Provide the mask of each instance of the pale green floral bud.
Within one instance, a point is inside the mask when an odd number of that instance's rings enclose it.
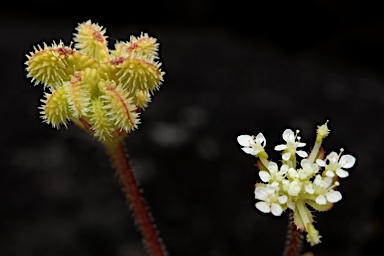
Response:
[[[307,234],[306,239],[307,237],[307,242],[308,242],[313,246],[320,243],[321,235],[319,235],[319,232],[314,228],[313,224],[309,223],[308,225],[307,223]]]
[[[327,125],[328,121],[327,119],[326,123],[320,126],[318,126],[317,133],[316,141],[317,143],[321,143],[323,139],[327,136],[328,136],[328,135],[330,131]]]

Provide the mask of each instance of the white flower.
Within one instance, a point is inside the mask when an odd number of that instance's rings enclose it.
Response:
[[[313,194],[315,191],[314,186],[313,188],[313,184],[312,182],[308,182],[304,187],[305,187],[305,191],[309,194]]]
[[[318,195],[315,201],[317,201],[315,202],[320,205],[324,205],[328,202],[327,201],[331,203],[335,203],[341,200],[342,198],[341,192],[332,190],[328,192],[325,195],[323,194]]]
[[[283,138],[285,142],[286,140],[286,144],[277,145],[274,149],[277,151],[285,151],[282,157],[285,161],[289,160],[292,154],[298,154],[299,156],[304,158],[308,156],[308,155],[305,151],[299,150],[295,150],[299,147],[302,147],[306,145],[306,143],[303,143],[298,140],[301,139],[297,137],[297,132],[296,134],[290,129],[286,129],[283,133]],[[298,139],[297,141],[295,140]]]
[[[298,196],[301,190],[301,185],[299,181],[295,180],[291,182],[290,183],[288,186],[288,194],[291,196]]]
[[[294,180],[299,178],[299,174],[297,170],[293,168],[289,168],[288,173],[288,178],[289,176],[290,180]]]
[[[339,182],[331,183],[333,182],[331,177],[326,177],[324,178],[320,176],[322,175],[317,175],[313,183],[314,187],[313,185],[314,190],[317,195],[315,202],[320,205],[324,205],[328,202],[332,203],[336,203],[342,199],[342,195],[339,191],[335,191],[333,188],[339,185]]]
[[[269,172],[265,171],[260,171],[259,174],[260,177],[263,182],[275,181],[279,182],[283,180],[284,180],[285,175],[287,172],[289,168],[288,165],[282,165],[279,172],[278,167],[278,166],[275,162],[271,161],[270,161],[267,167],[267,168]]]
[[[281,206],[281,205],[286,203],[287,201],[287,197],[286,195],[278,196],[277,192],[278,188],[269,184],[264,187],[265,186],[256,186],[255,191],[255,198],[262,201],[257,202],[255,205],[257,209],[264,213],[271,213],[276,216],[280,216],[282,214],[283,210]]]
[[[328,177],[334,177],[335,173],[338,177],[343,178],[349,176],[349,173],[343,169],[348,169],[352,167],[355,164],[356,158],[351,155],[344,155],[340,157],[343,151],[343,149],[341,149],[340,155],[335,152],[331,152],[326,158],[326,160],[318,159],[316,161],[317,164],[322,167],[325,167],[325,175]]]
[[[319,166],[316,164],[315,163],[311,164],[311,162],[307,159],[302,159],[301,164],[301,166],[302,168],[298,170],[299,176],[300,179],[304,180],[310,177],[315,174],[319,171]]]
[[[257,155],[264,150],[265,144],[266,146],[266,141],[264,135],[260,132],[256,137],[248,135],[241,135],[237,137],[237,140],[240,145],[244,147],[242,149],[245,153],[250,154],[255,156]]]

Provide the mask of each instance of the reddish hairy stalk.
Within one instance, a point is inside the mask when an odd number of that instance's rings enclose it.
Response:
[[[288,222],[286,242],[283,254],[283,256],[299,256],[301,252],[301,250],[303,235],[302,231],[300,231],[294,223],[293,220],[293,213],[291,210],[289,213]]]
[[[168,255],[155,227],[154,221],[148,210],[146,203],[141,193],[141,190],[131,168],[122,139],[112,142],[104,143],[113,165],[118,175],[119,179],[129,203],[137,226],[142,234],[144,242],[150,256],[164,256]]]

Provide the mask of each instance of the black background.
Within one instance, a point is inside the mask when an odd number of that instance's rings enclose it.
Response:
[[[13,1],[4,3],[0,10],[1,106],[0,233],[0,256],[56,255],[89,256],[144,256],[141,238],[135,227],[126,201],[102,145],[71,124],[68,129],[55,130],[41,122],[37,108],[43,93],[42,86],[34,87],[26,77],[25,68],[26,54],[37,44],[61,40],[68,44],[78,23],[91,20],[106,28],[112,46],[115,39],[128,40],[130,35],[139,35],[142,30],[159,39],[165,81],[142,116],[142,124],[125,141],[136,174],[170,256],[217,256],[282,255],[287,223],[287,213],[279,218],[261,214],[254,208],[253,187],[258,178],[254,159],[243,153],[236,141],[237,135],[265,133],[269,154],[277,160],[278,155],[270,151],[277,144],[282,143],[281,134],[284,128],[300,129],[303,141],[312,147],[316,127],[329,118],[331,133],[323,144],[327,152],[344,147],[346,152],[357,157],[357,161],[348,178],[341,180],[342,199],[331,211],[315,214],[315,225],[323,237],[323,242],[310,249],[317,255],[370,255],[381,249],[383,238],[383,214],[382,206],[384,174],[382,166],[384,138],[384,78],[382,74],[384,54],[384,21],[380,7],[369,1],[270,1],[266,2],[178,1],[119,2]]]

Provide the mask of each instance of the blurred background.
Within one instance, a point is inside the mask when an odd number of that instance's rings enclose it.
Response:
[[[317,256],[349,256],[370,255],[380,250],[384,241],[382,199],[384,195],[384,172],[380,166],[384,142],[384,76],[384,19],[377,3],[362,0],[342,1],[249,2],[239,1],[226,3],[214,0],[160,1],[69,2],[36,0],[32,2],[10,1],[3,3],[0,10],[1,112],[0,241],[0,256],[68,256],[144,256],[140,235],[135,226],[117,178],[102,145],[70,123],[69,129],[56,130],[42,123],[37,109],[43,94],[42,86],[34,87],[26,77],[25,67],[26,55],[38,44],[62,40],[69,45],[78,23],[90,20],[106,28],[111,46],[117,40],[128,40],[130,35],[138,36],[143,31],[159,40],[162,69],[166,73],[164,83],[142,115],[142,125],[125,140],[135,173],[170,256],[229,256],[282,255],[288,220],[287,214],[277,218],[259,213],[254,206],[254,185],[259,179],[254,158],[243,153],[235,140],[238,135],[264,133],[267,139],[267,151],[277,160],[278,155],[271,151],[275,145],[282,143],[281,133],[285,128],[300,129],[302,138],[309,150],[313,145],[316,127],[329,119],[330,135],[323,144],[327,153],[345,147],[345,153],[356,156],[357,161],[348,178],[341,180],[342,199],[331,211],[315,213],[315,225],[323,237],[322,243],[311,248],[305,243],[304,251],[311,250]]]

